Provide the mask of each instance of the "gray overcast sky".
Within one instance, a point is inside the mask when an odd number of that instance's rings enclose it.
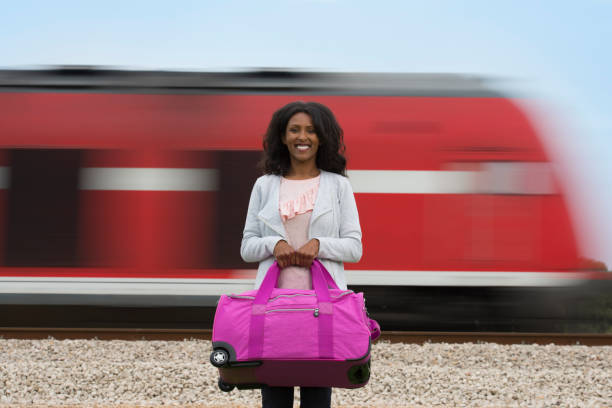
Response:
[[[612,81],[609,76],[612,71],[612,0],[554,1],[469,1],[359,1],[337,0],[237,1],[60,1],[4,1],[0,18],[0,68],[75,64],[113,66],[129,68],[209,70],[275,67],[344,71],[449,72],[482,74],[505,78],[499,85],[520,93],[537,96],[549,110],[548,120],[539,122],[552,138],[551,153],[569,169],[568,181],[573,187],[571,203],[576,213],[586,218],[585,229],[579,232],[585,243],[585,253],[612,266],[612,184],[608,181],[612,173]]]

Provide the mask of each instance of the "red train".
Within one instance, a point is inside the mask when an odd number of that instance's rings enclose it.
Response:
[[[291,100],[316,100],[331,107],[344,129],[350,180],[355,191],[363,232],[364,256],[358,264],[346,264],[349,285],[379,289],[382,296],[398,288],[456,288],[553,287],[566,286],[609,276],[583,268],[561,181],[555,176],[539,136],[520,102],[489,88],[485,79],[459,75],[357,74],[277,72],[208,73],[69,69],[0,71],[0,259],[0,304],[176,306],[214,305],[220,293],[244,291],[252,286],[255,266],[243,263],[238,253],[249,193],[256,176],[263,134],[273,111]]]

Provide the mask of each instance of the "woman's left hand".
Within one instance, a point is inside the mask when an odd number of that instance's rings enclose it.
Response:
[[[304,267],[309,268],[312,264],[314,260],[317,256],[319,251],[319,239],[313,238],[301,247],[295,252],[296,260],[296,265]]]

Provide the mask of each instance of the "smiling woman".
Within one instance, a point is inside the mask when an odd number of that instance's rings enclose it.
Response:
[[[247,262],[259,262],[255,286],[259,286],[273,261],[277,260],[282,269],[280,282],[293,273],[286,273],[285,269],[308,268],[317,256],[341,288],[347,288],[343,262],[358,262],[362,255],[361,230],[353,190],[346,176],[346,160],[343,154],[345,149],[342,130],[331,110],[320,103],[296,101],[283,106],[272,115],[264,140],[263,176],[257,180],[252,191],[241,247],[242,258]],[[307,269],[302,280],[298,287],[310,288],[310,277]]]

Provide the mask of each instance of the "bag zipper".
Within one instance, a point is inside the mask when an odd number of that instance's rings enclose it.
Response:
[[[279,298],[286,297],[288,298],[291,297],[303,296],[314,297],[317,295],[313,293],[314,294],[300,294],[282,295],[278,295],[269,299],[269,301],[275,300]],[[251,300],[255,299],[255,296],[239,295],[233,294],[229,294],[231,295],[226,295],[231,298],[242,299],[246,299]],[[332,298],[337,299],[353,293],[355,293],[353,291],[349,290],[344,292],[343,292],[338,295],[334,296],[331,296]]]
[[[273,312],[284,312],[303,311],[313,311],[313,316],[318,318],[319,314],[319,308],[283,308],[281,309],[274,309],[266,310],[265,314]]]

